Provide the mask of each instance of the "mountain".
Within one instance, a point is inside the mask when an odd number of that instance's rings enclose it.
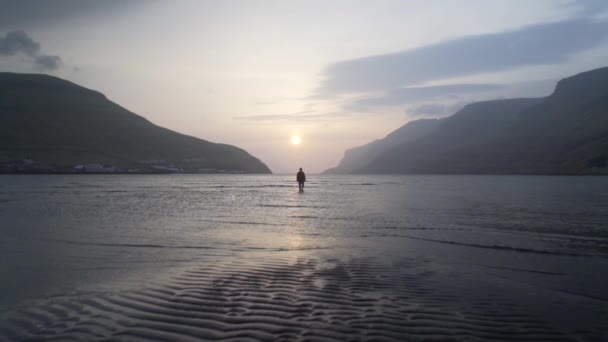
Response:
[[[409,122],[391,133],[382,139],[378,139],[368,144],[353,148],[346,151],[344,157],[337,167],[326,170],[324,173],[352,173],[364,167],[385,151],[395,146],[419,139],[433,131],[437,126],[440,121],[439,119],[422,119]]]
[[[441,120],[435,129],[423,137],[390,148],[377,155],[373,160],[354,172],[359,173],[465,173],[498,174],[567,174],[608,173],[608,68],[601,68],[560,80],[551,96],[538,99],[515,99],[487,101],[470,104],[450,117]]]
[[[242,149],[230,145],[214,143],[175,132],[158,126],[108,100],[103,94],[55,77],[33,74],[0,73],[0,162],[27,159],[53,170],[71,170],[75,164],[108,164],[121,169],[133,168],[180,169],[193,172],[203,169],[210,169],[252,173],[271,173],[266,165]]]
[[[433,132],[422,138],[407,144],[403,144],[384,152],[371,163],[358,171],[362,172],[381,173],[486,173],[503,172],[510,173],[514,170],[507,170],[498,165],[503,158],[499,153],[506,150],[512,134],[512,127],[517,123],[522,112],[541,102],[543,99],[508,99],[473,103],[468,105],[453,115],[443,120]]]

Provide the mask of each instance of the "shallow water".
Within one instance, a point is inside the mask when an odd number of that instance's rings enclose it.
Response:
[[[0,338],[66,336],[77,339],[114,338],[167,339],[296,338],[373,339],[435,338],[440,339],[559,339],[600,340],[608,337],[608,177],[498,176],[309,176],[304,193],[298,193],[294,176],[196,175],[131,176],[115,175],[23,176],[0,176],[0,273],[1,313],[5,321],[0,327]],[[225,304],[210,302],[209,295],[215,293]],[[183,305],[197,305],[197,311]]]

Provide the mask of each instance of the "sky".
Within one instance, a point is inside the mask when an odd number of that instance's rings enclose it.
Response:
[[[237,145],[264,161],[274,173],[294,173],[300,167],[312,174],[337,165],[346,149],[380,139],[411,120],[449,116],[468,103],[499,98],[548,96],[560,78],[608,65],[608,1],[524,0],[410,0],[287,1],[229,0],[218,1],[70,0],[0,0],[0,71],[50,74],[104,93],[111,100],[161,126],[209,141]],[[301,144],[292,144],[293,136],[300,136]]]

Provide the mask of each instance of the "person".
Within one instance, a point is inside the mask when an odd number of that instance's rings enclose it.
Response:
[[[297,180],[299,187],[299,191],[303,191],[304,189],[304,182],[306,181],[306,177],[304,171],[303,173],[302,168],[300,168],[298,173],[297,174]]]

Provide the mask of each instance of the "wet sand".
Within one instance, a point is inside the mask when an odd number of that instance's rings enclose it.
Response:
[[[213,262],[181,271],[167,279],[143,286],[139,289],[119,292],[70,294],[33,303],[5,314],[0,325],[0,339],[5,340],[70,340],[93,341],[98,340],[129,341],[134,340],[179,341],[219,340],[226,341],[289,341],[293,340],[316,341],[402,341],[406,340],[423,341],[501,340],[516,341],[573,341],[576,335],[533,314],[514,302],[481,291],[459,292],[439,287],[438,277],[422,259],[403,259],[399,266],[383,266],[373,259],[327,260],[316,258],[265,258],[222,258],[222,262]],[[578,332],[576,339],[601,340],[601,331]],[[449,272],[442,275],[450,278]]]

